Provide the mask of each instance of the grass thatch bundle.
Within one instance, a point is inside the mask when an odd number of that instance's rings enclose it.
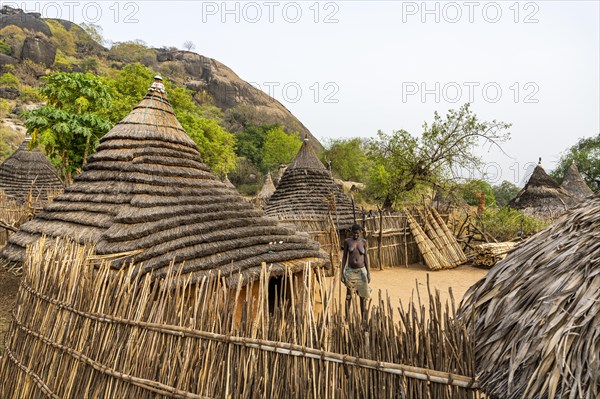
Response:
[[[522,398],[600,398],[600,195],[595,195],[563,217],[553,225],[526,241],[491,269],[485,278],[472,287],[465,295],[461,309],[464,320],[474,325],[476,333],[476,350],[478,378],[484,390],[493,398],[511,399]]]
[[[27,137],[21,144],[15,152],[0,165],[0,190],[3,190],[5,195],[15,200],[20,203],[30,203],[47,202],[49,198],[54,197],[64,189],[64,185],[58,176],[54,167],[40,150],[36,148],[30,151],[28,148],[31,138]]]
[[[359,397],[396,398],[481,399],[474,380],[472,334],[461,322],[455,320],[453,303],[442,305],[438,294],[429,294],[429,312],[419,301],[400,308],[380,295],[365,318],[361,317],[356,300],[347,316],[335,296],[340,279],[317,278],[308,267],[300,280],[288,272],[284,283],[295,295],[287,295],[280,305],[270,310],[269,269],[265,268],[254,287],[231,289],[215,278],[192,282],[189,276],[182,281],[173,267],[162,280],[132,274],[133,268],[115,273],[95,255],[93,250],[66,241],[44,246],[43,240],[29,252],[11,327],[7,337],[4,356],[0,360],[0,396],[4,399],[73,398],[125,398],[148,399],[177,398],[355,398]]]
[[[124,267],[130,262],[139,263],[138,272],[144,273],[152,271],[154,276],[164,275],[172,261],[184,262],[181,272],[200,279],[212,270],[219,270],[223,276],[235,276],[241,271],[245,282],[258,276],[263,262],[273,266],[273,272],[283,274],[289,266],[298,271],[307,260],[316,266],[326,263],[326,255],[305,234],[297,234],[293,229],[279,225],[246,202],[238,192],[222,183],[201,160],[197,146],[180,125],[162,88],[152,87],[138,106],[102,138],[96,153],[89,158],[83,172],[76,181],[31,221],[25,224],[12,236],[1,255],[10,261],[21,262],[27,246],[44,234],[50,237],[68,236],[80,243],[93,243],[99,256],[127,252],[134,255],[112,264],[114,268]]]
[[[522,210],[524,214],[534,216],[543,219],[555,219],[567,211],[569,208],[577,203],[576,199],[568,192],[559,186],[544,170],[539,163],[535,168],[530,178],[525,186],[509,204],[509,207]]]
[[[276,189],[267,202],[265,209],[265,215],[276,217],[287,214],[304,214],[308,213],[319,214],[326,218],[328,214],[333,213],[337,230],[349,229],[354,222],[354,215],[353,204],[340,187],[335,184],[331,174],[320,161],[306,139],[295,158],[287,168]],[[331,208],[329,199],[332,194],[334,198],[333,212]]]
[[[574,161],[567,170],[560,187],[569,193],[578,200],[582,200],[587,197],[593,194],[593,192],[586,183],[582,177]]]

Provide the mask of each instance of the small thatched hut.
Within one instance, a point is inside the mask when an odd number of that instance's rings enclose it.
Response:
[[[265,206],[270,197],[272,196],[276,189],[272,178],[270,173],[268,173],[265,179],[265,181],[261,189],[253,200],[253,204],[263,210]]]
[[[22,262],[26,247],[44,234],[50,237],[67,236],[81,243],[94,243],[97,255],[111,255],[127,252],[128,256],[119,262],[113,262],[113,267],[121,267],[134,262],[142,264],[140,273],[153,272],[155,276],[163,276],[172,261],[183,262],[182,272],[194,280],[216,270],[236,284],[241,271],[243,284],[259,275],[262,263],[270,265],[274,275],[283,274],[287,269],[302,270],[308,260],[316,267],[326,262],[318,244],[293,229],[279,225],[276,220],[264,217],[262,213],[244,200],[240,194],[220,181],[201,160],[197,146],[186,133],[175,116],[159,77],[142,101],[120,122],[102,138],[96,153],[89,158],[83,172],[70,187],[50,204],[33,220],[25,224],[12,236],[1,255],[9,261]]]
[[[6,196],[15,200],[21,204],[27,202],[30,198],[33,202],[44,201],[60,192],[64,189],[64,185],[58,176],[54,167],[40,150],[36,148],[30,151],[28,148],[31,138],[27,137],[13,154],[0,165],[0,190],[4,191]]]
[[[535,216],[544,219],[554,219],[563,214],[566,210],[577,202],[572,195],[558,185],[545,171],[539,163],[535,168],[530,178],[525,186],[509,204],[509,207],[522,210],[524,214]]]
[[[354,215],[352,203],[339,186],[335,184],[331,174],[318,158],[305,138],[303,145],[295,158],[287,168],[275,191],[269,199],[265,207],[265,214],[283,219],[290,215],[298,215],[309,214],[319,216],[326,220],[331,213],[338,230],[344,230],[350,227],[354,222]]]
[[[582,177],[574,161],[573,162],[566,171],[561,187],[562,188],[569,193],[578,200],[581,200],[593,194],[593,192],[586,183]]]
[[[493,398],[511,399],[515,398],[600,398],[600,195],[595,195],[552,225],[520,246],[492,268],[486,277],[473,286],[465,295],[461,308],[462,317],[473,323],[476,336],[476,364],[480,385]]]

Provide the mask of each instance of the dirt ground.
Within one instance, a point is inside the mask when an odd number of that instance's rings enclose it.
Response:
[[[436,290],[440,290],[440,297],[443,304],[449,297],[449,288],[451,288],[457,307],[468,288],[486,275],[487,270],[467,265],[463,265],[450,270],[432,271],[426,265],[415,264],[408,267],[399,267],[389,268],[382,271],[372,269],[371,287],[373,291],[372,295],[375,299],[377,290],[381,290],[385,297],[386,291],[394,304],[401,300],[406,305],[414,294],[416,300],[416,287],[418,286],[420,294],[422,300],[427,297],[427,276],[429,275],[430,286],[432,293]]]

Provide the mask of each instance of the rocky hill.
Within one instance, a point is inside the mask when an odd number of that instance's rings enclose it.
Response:
[[[89,71],[92,64],[99,70],[103,67],[120,68],[129,63],[138,62],[150,67],[169,79],[192,90],[198,99],[207,99],[223,110],[225,127],[234,133],[243,130],[248,124],[282,124],[287,132],[299,132],[301,136],[308,135],[317,150],[322,149],[321,145],[301,122],[281,103],[237,76],[235,72],[217,60],[193,52],[179,50],[175,48],[150,48],[139,42],[118,43],[109,50],[92,39],[87,30],[69,21],[45,19],[38,13],[26,13],[19,9],[4,6],[0,12],[0,73],[11,72],[18,76],[24,84],[35,86],[42,75],[55,70]],[[19,89],[3,86],[0,90],[0,98],[15,99],[20,97]]]

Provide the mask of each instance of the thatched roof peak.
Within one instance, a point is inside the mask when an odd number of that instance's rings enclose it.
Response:
[[[557,182],[545,172],[544,168],[538,163],[535,168],[526,185],[527,186],[541,186],[554,188],[558,188],[559,186]]]
[[[338,229],[347,229],[354,223],[354,215],[352,202],[334,181],[329,171],[320,161],[306,140],[305,140],[295,159],[288,167],[282,177],[275,191],[271,196],[265,206],[265,213],[270,216],[286,219],[295,216],[308,214],[325,219],[332,212]]]
[[[300,169],[310,169],[328,172],[327,168],[326,168],[318,158],[313,149],[310,145],[308,138],[305,138],[301,147],[298,153],[294,159],[290,164],[287,169],[289,170]]]
[[[30,192],[33,200],[46,201],[49,195],[52,196],[64,189],[64,186],[57,173],[54,167],[42,152],[37,148],[29,150],[31,137],[26,137],[14,153],[3,162],[0,166],[0,190],[4,191],[6,195],[17,200],[19,202],[25,202],[29,197]]]
[[[10,261],[19,262],[23,259],[25,247],[44,234],[50,237],[68,236],[80,243],[94,243],[97,254],[107,256],[127,252],[131,256],[113,263],[113,267],[127,267],[133,262],[138,264],[142,273],[153,272],[154,277],[164,275],[173,259],[194,280],[216,271],[229,278],[231,284],[237,284],[240,271],[243,283],[260,275],[261,263],[266,263],[275,275],[302,269],[306,260],[315,268],[326,263],[326,254],[308,237],[263,216],[262,212],[252,207],[239,193],[222,182],[201,160],[197,146],[184,130],[174,114],[161,82],[157,78],[146,95],[130,113],[102,138],[95,154],[89,157],[83,172],[68,189],[35,218],[13,235],[1,255]]]
[[[575,205],[576,201],[572,195],[562,188],[548,175],[539,163],[535,168],[530,178],[525,186],[509,204],[510,207],[523,210],[527,214],[546,219],[553,219],[559,216],[567,210],[570,206]]]
[[[561,187],[578,199],[582,199],[587,197],[593,193],[582,177],[574,160],[567,170],[564,177]]]

